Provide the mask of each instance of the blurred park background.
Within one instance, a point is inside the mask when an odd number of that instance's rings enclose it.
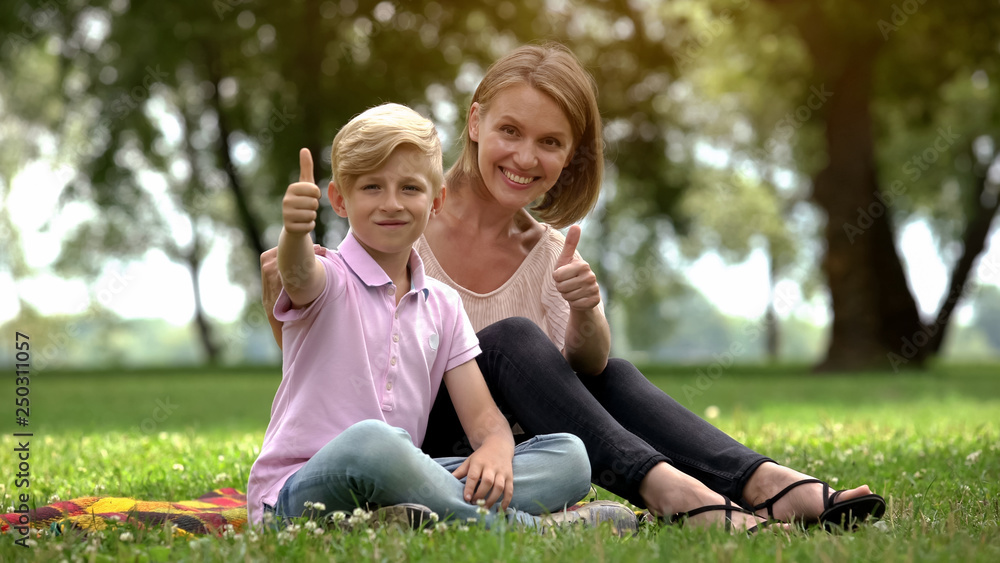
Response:
[[[13,333],[20,330],[34,341],[33,369],[281,363],[260,305],[258,255],[278,241],[281,195],[297,176],[299,147],[313,150],[320,186],[330,179],[329,146],[336,131],[355,114],[384,100],[409,104],[436,121],[452,163],[472,92],[490,62],[521,43],[558,39],[574,51],[597,80],[605,126],[607,174],[599,206],[583,224],[581,252],[599,274],[613,328],[615,354],[641,362],[678,364],[793,363],[827,371],[919,369],[933,361],[992,364],[1000,358],[1000,238],[995,220],[1000,196],[1000,6],[995,0],[697,0],[495,0],[479,2],[176,0],[170,2],[17,0],[0,11],[0,321],[4,335],[0,364],[14,364]],[[347,229],[325,200],[316,240],[334,247]]]

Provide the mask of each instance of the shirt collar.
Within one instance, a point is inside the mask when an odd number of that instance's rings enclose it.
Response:
[[[363,246],[359,243],[354,235],[350,230],[338,247],[338,251],[346,263],[367,286],[374,287],[380,287],[393,283],[389,277],[382,268],[371,256]],[[416,251],[411,248],[409,263],[411,286],[410,290],[416,290],[422,293],[425,299],[429,296],[429,291],[426,282],[423,263]]]

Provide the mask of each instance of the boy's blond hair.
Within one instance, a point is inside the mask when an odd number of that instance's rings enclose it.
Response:
[[[394,103],[387,103],[369,109],[356,116],[341,129],[334,138],[331,151],[331,161],[334,183],[343,196],[345,189],[359,177],[377,170],[382,167],[394,150],[404,144],[414,147],[427,157],[429,166],[428,170],[432,193],[435,197],[439,194],[444,181],[441,143],[433,123],[409,107]]]

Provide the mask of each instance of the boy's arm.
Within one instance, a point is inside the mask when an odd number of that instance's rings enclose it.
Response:
[[[321,193],[313,178],[313,165],[310,150],[303,148],[300,152],[300,180],[288,187],[282,203],[283,229],[279,238],[277,261],[281,282],[294,307],[298,308],[306,306],[311,303],[319,296],[326,284],[326,270],[315,256],[310,233],[315,226]]]
[[[496,406],[475,360],[471,360],[446,372],[444,376],[444,381],[458,416],[475,452],[452,474],[457,478],[467,477],[464,495],[467,502],[474,502],[479,499],[485,499],[486,506],[491,506],[498,500],[502,499],[501,507],[506,510],[513,496],[513,474],[512,463],[514,451],[514,440],[507,422]]]

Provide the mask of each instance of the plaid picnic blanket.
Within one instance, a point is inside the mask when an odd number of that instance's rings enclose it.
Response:
[[[220,488],[206,494],[195,500],[173,502],[169,501],[145,501],[124,497],[85,497],[57,502],[28,511],[29,526],[36,529],[51,529],[62,533],[67,526],[84,531],[104,530],[124,521],[145,528],[163,527],[168,522],[177,526],[176,533],[181,535],[196,534],[220,534],[226,525],[232,525],[235,532],[240,531],[247,521],[246,495],[234,488]],[[0,514],[0,532],[8,533],[13,526],[19,526],[21,513]]]

